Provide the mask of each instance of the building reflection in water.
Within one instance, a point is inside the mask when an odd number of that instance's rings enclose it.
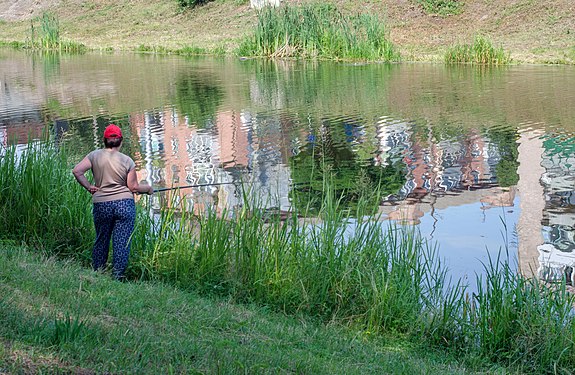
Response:
[[[174,187],[190,185],[228,184],[196,187],[180,191],[180,196],[174,199],[173,194],[154,195],[153,208],[158,209],[163,205],[183,204],[186,209],[197,214],[209,209],[215,209],[218,213],[238,207],[241,203],[240,186],[249,191],[250,195],[262,206],[286,211],[290,209],[288,196],[289,190],[289,172],[285,152],[279,148],[278,139],[265,134],[264,130],[280,124],[273,119],[259,119],[255,122],[250,112],[221,112],[217,114],[214,121],[207,120],[203,127],[191,126],[185,116],[179,116],[174,108],[168,108],[161,111],[131,116],[130,124],[139,141],[142,152],[140,163],[139,180],[145,179],[156,187]],[[258,129],[261,124],[266,125],[263,130]]]
[[[541,224],[544,243],[538,247],[540,266],[538,275],[542,278],[555,281],[562,278],[565,273],[567,267],[573,268],[575,264],[575,206],[575,141],[572,137],[548,135],[544,137],[541,165],[544,171],[541,175],[542,194],[545,198]]]

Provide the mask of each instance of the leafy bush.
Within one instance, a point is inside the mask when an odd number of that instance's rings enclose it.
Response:
[[[184,8],[192,8],[196,6],[200,6],[212,1],[214,0],[178,0],[179,5]]]
[[[422,6],[426,13],[433,14],[438,14],[444,16],[452,15],[461,13],[462,2],[457,0],[416,0]]]
[[[468,63],[488,65],[497,65],[508,64],[511,60],[509,53],[507,53],[500,47],[495,48],[489,40],[481,36],[477,36],[472,44],[457,45],[450,48],[446,53],[444,58],[446,63]]]

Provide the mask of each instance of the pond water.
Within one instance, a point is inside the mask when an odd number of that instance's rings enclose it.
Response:
[[[371,205],[382,221],[417,225],[422,235],[436,243],[454,277],[473,277],[487,259],[505,248],[521,272],[551,278],[575,262],[575,68],[566,66],[514,66],[493,68],[434,64],[356,64],[317,62],[243,60],[235,58],[187,58],[175,56],[89,54],[78,56],[38,55],[0,49],[0,143],[26,144],[28,137],[39,137],[46,129],[65,138],[77,158],[100,146],[104,127],[111,121],[122,127],[126,140],[123,151],[131,155],[137,163],[139,178],[149,180],[156,188],[224,182],[228,184],[186,189],[184,199],[189,210],[201,211],[209,206],[222,210],[239,204],[238,181],[248,185],[252,195],[271,210],[289,211],[306,204],[307,198],[321,195],[322,175],[331,175],[335,190],[349,192],[343,204],[353,209],[360,197],[382,183],[385,198]],[[162,194],[155,195],[155,208],[167,203]]]

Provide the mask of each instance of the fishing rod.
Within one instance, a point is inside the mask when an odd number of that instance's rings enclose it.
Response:
[[[172,190],[182,189],[198,187],[214,186],[232,184],[236,183],[234,182],[222,182],[220,183],[216,183],[196,184],[188,185],[172,187],[169,187],[154,189],[154,193]]]

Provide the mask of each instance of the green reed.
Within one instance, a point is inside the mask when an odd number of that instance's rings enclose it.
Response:
[[[513,270],[507,262],[494,262],[490,259],[484,278],[478,278],[479,291],[467,305],[471,313],[467,321],[467,335],[475,340],[479,354],[495,362],[513,363],[528,373],[566,373],[572,369],[575,362],[575,321],[573,313],[574,296],[566,292],[565,279],[562,284],[554,286],[545,285],[536,279],[526,279]]]
[[[246,56],[286,57],[297,57],[320,58],[342,60],[399,61],[399,54],[389,39],[383,22],[374,16],[365,14],[350,16],[343,15],[333,4],[322,4],[316,3],[297,6],[283,6],[279,8],[266,7],[258,12],[258,20],[254,34],[243,41],[239,49],[239,54]]]
[[[445,63],[468,63],[484,65],[501,65],[510,63],[511,61],[510,55],[504,51],[502,47],[494,47],[491,41],[486,38],[481,36],[476,36],[472,44],[456,45],[448,49],[444,56]]]
[[[341,208],[343,196],[335,193],[327,177],[322,202],[317,217],[307,218],[304,212],[294,212],[286,219],[266,212],[264,203],[255,198],[248,184],[242,187],[243,203],[241,209],[221,212],[209,209],[198,215],[187,212],[185,200],[175,193],[162,201],[159,213],[151,216],[147,199],[140,200],[136,229],[133,235],[129,274],[131,278],[154,279],[211,294],[225,295],[235,301],[257,303],[290,313],[303,313],[323,319],[360,325],[370,332],[394,332],[423,341],[434,347],[447,348],[470,360],[478,359],[511,367],[525,373],[566,373],[575,366],[573,296],[566,291],[565,282],[551,287],[520,275],[501,259],[490,260],[478,282],[478,290],[472,294],[457,280],[451,284],[435,247],[429,245],[414,229],[390,225],[361,214],[361,209],[352,215]],[[44,250],[70,254],[87,254],[93,242],[90,196],[74,181],[65,151],[43,143],[34,143],[19,155],[14,146],[4,149],[0,164],[0,239],[28,243]]]
[[[0,150],[4,154],[0,158],[0,238],[29,242],[35,246],[46,250],[60,252],[73,252],[89,249],[93,235],[91,217],[90,196],[70,177],[71,170],[68,166],[66,152],[43,142],[31,142],[21,152],[14,146],[9,146]]]
[[[35,25],[36,20],[31,20],[30,31],[30,39],[27,47],[29,48],[47,51],[57,51],[71,53],[78,53],[85,52],[86,46],[77,42],[62,40],[61,37],[61,30],[58,17],[52,13],[44,12],[39,20],[40,24],[39,27]]]
[[[240,211],[219,213],[212,211],[198,217],[182,212],[180,207],[173,205],[162,209],[159,219],[154,222],[147,218],[134,236],[134,272],[192,287],[226,294],[240,301],[252,301],[274,306],[288,312],[303,312],[325,318],[349,321],[361,321],[375,331],[390,329],[405,332],[412,332],[424,308],[420,301],[435,300],[440,289],[441,271],[436,269],[432,253],[413,231],[406,231],[378,222],[352,218],[340,208],[341,197],[336,197],[327,182],[324,202],[317,219],[300,219],[296,213],[284,220],[266,214],[262,203],[250,196],[249,190],[244,190],[244,206]],[[350,235],[350,225],[355,228]],[[150,229],[155,235],[149,237]]]

